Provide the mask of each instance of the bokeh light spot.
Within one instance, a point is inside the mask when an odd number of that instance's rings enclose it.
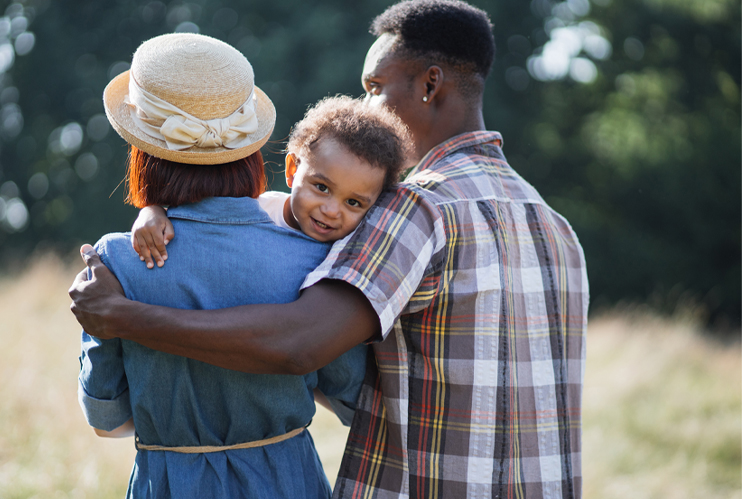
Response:
[[[5,87],[0,94],[0,104],[17,103],[20,97],[20,93],[17,87]]]
[[[20,198],[13,198],[8,201],[6,206],[5,221],[11,230],[12,231],[21,231],[26,227],[29,217],[29,213],[26,206]]]
[[[638,61],[642,59],[644,55],[644,46],[641,41],[632,37],[628,37],[624,42],[624,50],[627,56],[628,57],[633,60]]]
[[[7,17],[1,17],[0,20],[0,38],[8,38],[10,34],[11,24],[10,19]]]
[[[187,21],[182,23],[181,23],[175,28],[174,32],[179,33],[200,33],[200,27],[193,22]]]
[[[22,56],[26,55],[31,52],[34,47],[35,43],[35,35],[30,32],[24,32],[17,37],[15,41],[15,50],[18,56]]]
[[[86,127],[86,131],[90,139],[97,142],[103,140],[107,135],[110,129],[110,124],[105,114],[100,113],[93,116],[89,119]]]
[[[189,7],[185,5],[172,5],[169,9],[166,17],[166,21],[168,25],[174,28],[179,25],[192,19],[192,13]]]
[[[6,9],[5,13],[11,20],[23,14],[24,10],[24,6],[18,2],[12,2]]]
[[[598,71],[594,63],[590,59],[579,57],[572,60],[570,66],[570,77],[575,81],[586,84],[591,83],[596,79]]]
[[[83,135],[82,127],[77,122],[73,122],[63,127],[60,137],[60,144],[64,153],[68,155],[71,155],[77,152],[82,143]]]
[[[583,17],[587,15],[590,11],[590,4],[588,0],[567,0],[567,4],[569,8],[576,16]]]
[[[21,194],[16,183],[12,181],[7,181],[0,186],[0,196],[1,196],[7,199],[17,197]]]
[[[73,122],[61,127],[59,127],[52,132],[49,137],[49,147],[51,152],[68,156],[74,155],[79,149],[82,143],[83,137],[82,127],[77,122]]]
[[[516,91],[521,92],[526,90],[530,82],[530,78],[527,71],[523,68],[515,66],[507,69],[505,75],[506,82],[510,88]]]
[[[593,58],[599,60],[606,60],[612,55],[612,45],[607,39],[599,35],[587,35],[583,42],[583,48],[586,53]]]
[[[99,167],[98,164],[98,160],[94,154],[88,152],[80,155],[75,162],[75,171],[82,180],[88,181],[95,177],[98,172]]]
[[[130,69],[130,63],[122,61],[117,61],[110,66],[108,70],[108,78],[109,80]]]
[[[45,196],[48,191],[49,185],[49,181],[47,175],[42,172],[38,172],[31,177],[28,182],[28,190],[30,195],[36,199],[40,199]]]
[[[628,96],[633,96],[636,91],[636,85],[635,81],[633,77],[627,74],[622,74],[617,76],[615,80],[615,85],[618,91]]]
[[[18,37],[21,33],[25,32],[28,27],[28,19],[24,16],[16,16],[11,21],[11,27],[10,31],[11,37]]]
[[[20,106],[14,103],[9,103],[2,106],[0,110],[0,131],[2,131],[2,135],[10,139],[17,137],[23,129],[24,121]]]
[[[14,62],[15,58],[15,51],[13,47],[8,41],[0,45],[0,73],[4,73],[11,68]]]

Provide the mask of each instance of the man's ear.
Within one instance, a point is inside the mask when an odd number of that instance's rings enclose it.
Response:
[[[430,103],[439,92],[443,86],[444,78],[443,69],[437,65],[431,65],[425,72],[423,76],[424,91],[423,102]]]
[[[285,162],[285,169],[286,183],[289,188],[292,188],[293,181],[297,171],[298,165],[299,160],[294,153],[286,153]]]

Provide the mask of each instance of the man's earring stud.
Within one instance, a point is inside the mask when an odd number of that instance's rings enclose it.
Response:
[[[424,101],[422,102],[428,102],[428,96],[423,96],[422,100]]]

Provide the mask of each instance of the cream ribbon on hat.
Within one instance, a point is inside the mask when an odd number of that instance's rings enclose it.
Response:
[[[254,88],[243,105],[228,117],[209,120],[202,120],[188,113],[141,88],[130,74],[129,81],[129,93],[123,101],[130,106],[132,118],[137,127],[152,137],[165,141],[170,150],[183,150],[195,146],[202,148],[210,148],[223,147],[235,150],[252,142],[247,136],[258,129],[258,121],[255,110]]]

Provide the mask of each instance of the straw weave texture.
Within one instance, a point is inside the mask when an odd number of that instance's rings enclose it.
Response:
[[[143,89],[163,99],[194,116],[206,120],[228,116],[240,107],[246,100],[254,84],[254,79],[252,67],[242,54],[231,46],[212,38],[191,34],[182,34],[182,36],[164,36],[144,43],[136,52],[132,62],[131,73]]]
[[[226,43],[201,35],[183,33],[163,35],[144,42],[134,55],[131,69],[117,76],[109,83],[104,92],[104,102],[106,113],[114,129],[129,143],[153,156],[178,162],[192,164],[220,164],[246,157],[260,149],[270,136],[275,122],[275,110],[268,96],[254,85],[254,75],[251,65],[241,53]],[[195,147],[180,151],[170,150],[165,142],[152,137],[137,127],[132,118],[130,108],[123,102],[128,92],[129,79],[133,73],[138,85],[148,92],[165,100],[197,118],[204,120],[228,117],[244,103],[254,88],[259,129],[248,136],[252,144],[238,149],[220,147],[207,149]]]

